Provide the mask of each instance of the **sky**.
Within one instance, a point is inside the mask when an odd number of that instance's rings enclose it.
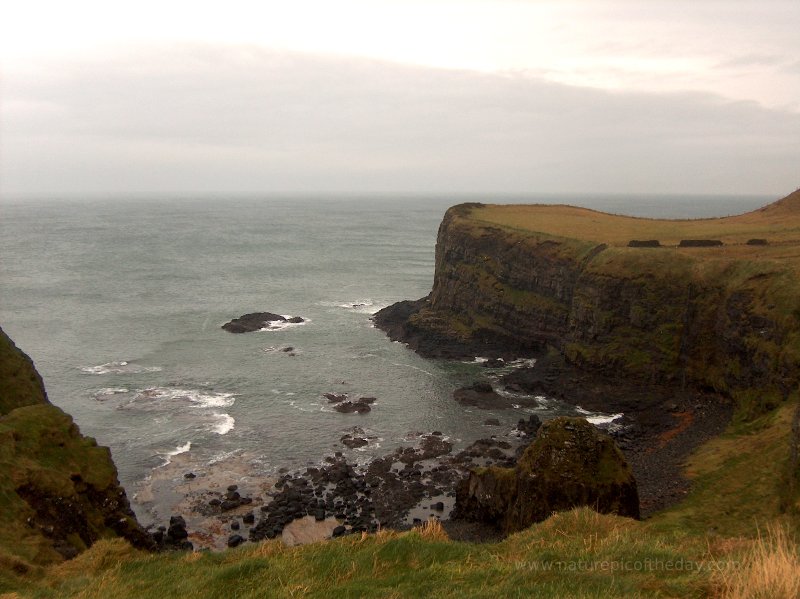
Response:
[[[795,0],[592,0],[555,2],[522,0],[297,0],[277,2],[136,1],[0,1],[0,196],[176,193],[684,193],[785,195],[800,186],[800,4]]]

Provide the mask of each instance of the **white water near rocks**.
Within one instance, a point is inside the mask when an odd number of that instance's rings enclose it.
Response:
[[[464,201],[556,201],[642,216],[695,217],[735,214],[764,205],[776,198],[586,197],[493,197],[321,198],[182,198],[4,201],[0,221],[0,325],[34,359],[53,402],[72,414],[82,431],[111,448],[123,485],[139,499],[133,505],[142,521],[164,523],[188,491],[195,492],[205,483],[183,479],[185,472],[207,473],[216,486],[259,481],[281,467],[300,468],[338,450],[359,463],[420,438],[418,432],[442,431],[458,446],[492,434],[507,434],[517,420],[533,412],[544,418],[576,410],[551,399],[538,397],[536,407],[491,411],[461,406],[450,397],[455,388],[492,374],[479,361],[451,362],[424,360],[399,343],[392,343],[370,324],[370,315],[393,302],[425,296],[433,284],[435,235],[446,207]],[[228,320],[256,310],[302,316],[306,322],[284,324],[249,334],[230,334],[219,327]],[[328,392],[377,397],[369,414],[339,414],[321,394]],[[349,450],[339,440],[358,425],[370,439],[369,445]],[[613,423],[615,415],[589,414],[597,422]],[[498,418],[502,426],[485,427],[487,418]]]

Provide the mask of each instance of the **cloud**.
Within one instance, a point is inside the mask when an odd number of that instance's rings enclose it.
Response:
[[[557,84],[521,74],[497,75],[406,66],[376,61],[265,50],[254,46],[184,44],[142,48],[81,61],[42,64],[28,71],[6,74],[2,118],[0,181],[6,193],[198,191],[258,192],[273,191],[470,191],[749,192],[777,194],[797,186],[796,167],[800,153],[800,114],[764,108],[755,103],[730,103],[710,94],[667,94],[617,93]]]
[[[723,61],[718,64],[717,68],[727,69],[731,68],[752,67],[772,67],[779,66],[787,60],[782,56],[767,54],[747,54],[734,57]]]

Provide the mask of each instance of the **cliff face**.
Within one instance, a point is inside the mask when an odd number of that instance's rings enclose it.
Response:
[[[94,439],[82,435],[70,416],[48,402],[42,382],[29,357],[19,350],[0,328],[0,484],[0,562],[6,562],[22,572],[31,564],[45,564],[74,556],[101,538],[122,536],[138,547],[152,547],[152,538],[137,524],[125,493],[117,480],[117,472],[107,448],[98,446]]]
[[[468,204],[449,209],[437,235],[435,284],[430,295],[416,302],[401,302],[378,313],[374,321],[393,338],[406,341],[412,348],[427,356],[538,354],[547,350],[559,352],[569,364],[610,377],[643,384],[661,384],[715,392],[734,397],[745,412],[756,413],[776,404],[796,390],[800,361],[800,309],[797,258],[787,247],[760,249],[740,247],[685,250],[674,248],[631,248],[537,232],[535,227],[516,228],[484,219],[482,205]],[[548,230],[547,222],[541,222],[541,230]]]

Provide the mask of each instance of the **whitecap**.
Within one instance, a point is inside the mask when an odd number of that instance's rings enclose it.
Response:
[[[94,366],[81,367],[80,370],[85,373],[94,375],[115,374],[137,374],[151,372],[159,372],[163,368],[155,366],[143,366],[131,363],[127,361],[114,361]]]
[[[166,466],[170,464],[172,460],[171,458],[173,457],[189,451],[191,447],[191,441],[187,441],[185,444],[178,446],[174,449],[164,453],[160,455],[164,459],[164,463],[160,467]]]
[[[216,421],[211,428],[212,431],[220,435],[224,435],[232,430],[235,425],[235,419],[228,414],[224,413],[214,414]]]
[[[212,408],[223,407],[230,407],[235,401],[235,394],[231,393],[214,392],[189,389],[153,387],[140,391],[133,400],[135,402],[144,400],[169,401],[187,401],[192,405],[203,408],[208,407]]]
[[[383,302],[376,303],[373,299],[369,298],[364,299],[357,299],[349,301],[320,302],[320,305],[336,308],[344,309],[352,312],[372,315],[389,305],[389,303]]]
[[[618,419],[623,417],[624,413],[616,413],[618,414],[606,415],[600,415],[590,416],[585,419],[593,425],[609,424]]]
[[[337,304],[337,306],[342,308],[349,309],[356,309],[373,306],[373,301],[370,299],[359,299],[354,301]]]
[[[241,449],[236,449],[229,451],[220,453],[213,456],[208,460],[207,465],[211,466],[218,463],[242,454],[245,452]]]
[[[100,389],[93,394],[94,399],[98,401],[103,401],[107,400],[111,398],[115,395],[121,394],[125,394],[131,392],[126,388],[119,387],[117,388],[104,388]]]
[[[507,362],[505,365],[514,368],[531,368],[535,365],[537,360],[534,358],[529,359],[525,358],[521,358],[511,361]]]
[[[172,451],[166,455],[173,456],[178,455],[189,451],[191,447],[191,441],[187,441],[184,445],[178,446]]]
[[[265,327],[259,329],[259,332],[271,332],[283,330],[296,327],[304,326],[312,321],[306,317],[302,322],[288,322],[288,320],[284,321],[268,321]],[[280,315],[287,319],[293,318],[291,315]]]

